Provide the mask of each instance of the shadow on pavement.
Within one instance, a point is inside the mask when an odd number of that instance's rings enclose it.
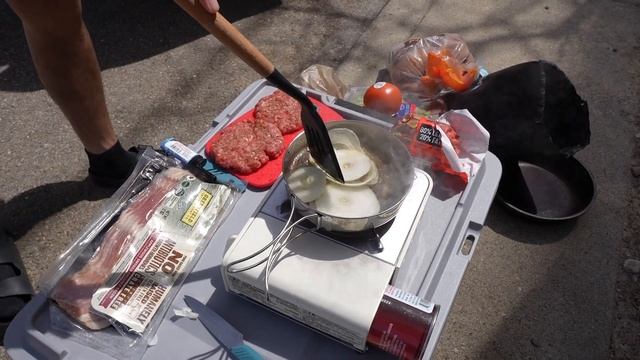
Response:
[[[489,302],[474,311],[489,312],[498,311],[497,315],[488,316],[482,321],[498,321],[497,326],[489,326],[494,330],[472,358],[491,359],[534,358],[538,359],[583,358],[587,354],[594,354],[592,358],[601,358],[607,352],[609,336],[605,323],[612,317],[610,303],[612,297],[610,276],[605,269],[612,260],[611,251],[605,247],[615,244],[600,233],[589,229],[588,223],[594,219],[612,217],[599,206],[583,217],[590,218],[558,223],[544,223],[526,220],[495,204],[487,217],[487,226],[504,237],[503,241],[516,241],[524,244],[516,247],[527,252],[531,260],[525,263],[532,268],[513,268],[513,279],[522,279],[529,283],[502,288],[500,284],[494,296],[508,298],[496,307]],[[500,291],[508,291],[513,293],[501,295]],[[489,282],[477,286],[491,286]]]
[[[94,185],[88,180],[81,181],[67,181],[42,185],[19,194],[6,203],[0,202],[0,229],[4,229],[13,239],[18,240],[32,228],[40,222],[74,204],[84,200],[93,201],[100,200],[111,196],[115,189],[102,188]]]
[[[576,226],[576,221],[574,220],[559,222],[551,222],[533,221],[525,218],[510,211],[495,201],[488,216],[486,225],[498,233],[509,239],[524,243],[540,245],[553,243],[561,240],[565,238],[573,231]]]
[[[515,301],[505,304],[507,310],[501,316],[493,316],[489,320],[498,321],[498,325],[474,357],[480,359],[502,359],[523,358],[546,359],[575,358],[607,358],[610,334],[606,325],[613,315],[610,303],[613,296],[610,276],[603,268],[603,264],[613,261],[609,251],[601,250],[604,243],[614,244],[601,236],[591,236],[591,231],[584,228],[586,222],[577,220],[572,223],[552,225],[531,223],[505,213],[503,209],[493,210],[489,218],[489,226],[498,233],[506,227],[510,231],[502,234],[512,239],[547,248],[545,252],[528,246],[522,247],[524,251],[530,251],[531,264],[546,264],[546,267],[532,267],[530,276],[525,277],[531,283],[522,285],[526,292],[519,294],[521,286],[508,288],[516,295],[506,295]],[[528,269],[514,269],[514,273],[521,274]],[[491,311],[491,304],[481,311]],[[592,211],[601,212],[601,208]]]
[[[108,69],[140,61],[197,39],[208,34],[199,25],[171,1],[143,0],[130,1],[117,0],[115,1],[83,1],[84,20],[91,35],[102,70]],[[0,34],[3,39],[0,43],[0,91],[28,92],[43,89],[31,61],[30,55],[19,18],[14,14],[4,0],[0,4]],[[281,4],[281,0],[250,0],[239,2],[228,0],[219,0],[222,14],[232,22],[275,8]]]

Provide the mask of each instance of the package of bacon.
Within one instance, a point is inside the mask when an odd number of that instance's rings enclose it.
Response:
[[[489,140],[489,134],[467,110],[451,110],[438,117],[430,116],[426,114],[412,113],[400,120],[391,131],[403,141],[412,155],[415,166],[431,173],[436,172],[449,174],[459,178],[464,184],[468,183],[469,179],[476,174],[481,165],[488,148]]]
[[[172,160],[149,149],[144,152],[135,172],[112,198],[106,209],[59,259],[50,278],[44,280],[42,288],[46,289],[58,314],[56,322],[65,317],[80,331],[97,333],[115,330],[119,333],[141,335],[147,338],[153,333],[171,303],[183,280],[190,271],[213,233],[229,213],[239,193],[225,185],[206,182]]]

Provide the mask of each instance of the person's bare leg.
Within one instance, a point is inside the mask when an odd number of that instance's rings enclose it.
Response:
[[[67,118],[86,149],[89,153],[100,154],[114,146],[118,142],[107,111],[100,70],[93,45],[82,18],[81,4],[79,0],[6,0],[21,19],[34,63],[41,81],[51,97],[58,105]]]

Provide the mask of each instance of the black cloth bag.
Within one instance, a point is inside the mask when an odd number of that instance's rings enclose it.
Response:
[[[545,156],[561,156],[568,157],[589,144],[590,134],[588,104],[577,93],[570,80],[556,65],[543,61],[534,61],[516,65],[488,75],[474,88],[463,93],[450,93],[442,97],[448,109],[468,109],[473,115],[489,132],[491,136],[489,150],[495,154],[502,160],[514,160]]]

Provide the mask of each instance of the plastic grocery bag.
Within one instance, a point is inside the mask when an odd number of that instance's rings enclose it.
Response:
[[[398,122],[391,132],[403,141],[412,155],[415,166],[428,172],[436,171],[450,174],[460,178],[464,183],[468,183],[469,179],[475,175],[481,166],[489,145],[489,132],[466,110],[451,110],[434,119],[413,113]]]
[[[62,254],[52,270],[42,281],[41,288],[52,301],[50,309],[52,326],[74,339],[120,359],[139,357],[152,340],[164,314],[170,306],[184,278],[188,275],[206,246],[212,234],[227,216],[239,194],[227,186],[207,182],[196,173],[182,167],[175,161],[148,149],[143,153],[134,173],[110,200],[104,211],[89,225],[84,233]]]
[[[405,94],[414,96],[421,100],[427,100],[432,99],[446,92],[463,92],[472,87],[479,75],[479,68],[467,46],[459,34],[444,34],[418,39],[412,39],[390,52],[387,69],[393,83],[401,89]]]
[[[346,85],[342,82],[332,67],[316,64],[307,68],[301,73],[302,85],[311,89],[321,91],[332,96],[343,99],[348,89]]]

